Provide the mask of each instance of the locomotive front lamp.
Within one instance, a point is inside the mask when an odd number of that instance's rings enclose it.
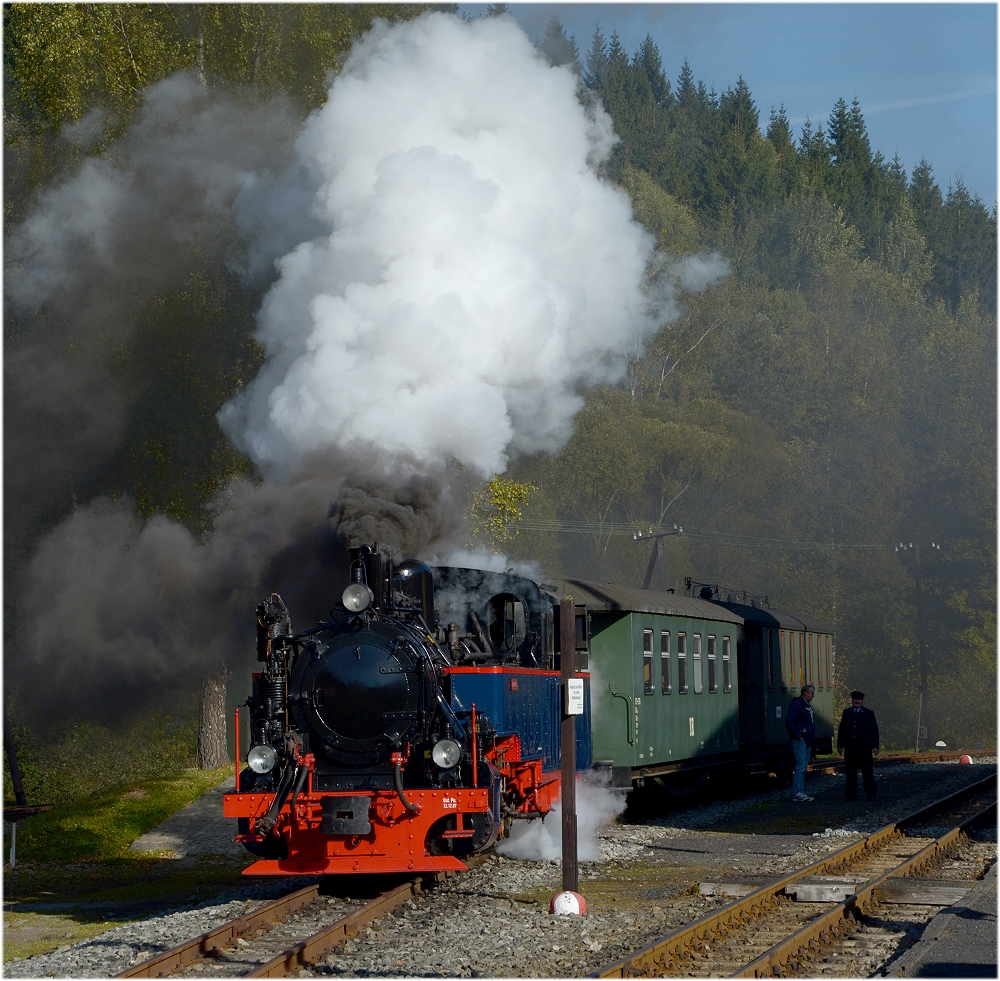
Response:
[[[264,774],[270,772],[274,767],[276,763],[277,757],[276,751],[269,745],[264,744],[252,747],[248,753],[247,758],[247,763],[253,771],[259,774]]]
[[[461,755],[461,747],[456,741],[449,739],[442,739],[435,744],[432,751],[432,758],[436,765],[443,769],[450,769],[458,763]]]
[[[356,613],[361,612],[368,608],[374,600],[374,595],[370,587],[364,583],[356,582],[346,587],[342,595],[342,604],[349,612]]]

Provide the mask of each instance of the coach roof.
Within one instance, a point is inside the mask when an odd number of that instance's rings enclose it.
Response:
[[[721,606],[739,616],[743,622],[757,626],[767,626],[775,628],[816,633],[835,634],[834,629],[813,618],[800,614],[792,614],[743,604],[715,601],[711,605]]]
[[[540,585],[554,595],[557,601],[566,593],[572,594],[576,605],[586,605],[588,610],[597,611],[605,610],[669,615],[742,624],[745,620],[736,613],[716,603],[666,592],[655,591],[579,579],[546,579]]]

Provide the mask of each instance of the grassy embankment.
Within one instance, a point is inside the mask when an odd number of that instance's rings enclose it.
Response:
[[[179,862],[166,855],[128,852],[132,841],[230,775],[230,766],[211,771],[187,770],[106,789],[91,797],[66,803],[18,824],[16,869],[5,868],[3,959],[30,956],[98,934],[120,923],[183,903],[192,903],[239,879],[240,862],[221,858]],[[4,837],[4,859],[9,859],[10,831]]]

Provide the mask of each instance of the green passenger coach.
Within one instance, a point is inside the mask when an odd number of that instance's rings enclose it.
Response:
[[[740,715],[741,741],[746,761],[772,769],[787,769],[790,752],[790,739],[784,724],[790,702],[800,694],[803,685],[810,684],[816,688],[812,704],[816,733],[815,751],[820,754],[832,752],[834,725],[834,629],[810,617],[769,609],[765,601],[745,594],[722,593],[717,587],[688,581],[688,590],[741,618],[743,625],[738,634],[737,650],[740,667]]]
[[[587,647],[591,680],[593,755],[596,766],[611,767],[614,786],[643,785],[648,777],[658,780],[676,770],[711,768],[740,761],[741,740],[739,706],[740,676],[736,645],[743,618],[716,604],[667,592],[650,591],[576,579],[548,580],[560,597],[571,592],[578,610],[577,647]]]

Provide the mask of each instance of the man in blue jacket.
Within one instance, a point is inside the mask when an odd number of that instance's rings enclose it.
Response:
[[[812,746],[815,740],[815,730],[813,712],[810,704],[816,692],[813,685],[804,685],[801,690],[801,695],[792,701],[786,714],[785,724],[790,736],[795,763],[795,767],[792,782],[793,792],[792,801],[810,801],[815,799],[805,793],[804,781]]]

